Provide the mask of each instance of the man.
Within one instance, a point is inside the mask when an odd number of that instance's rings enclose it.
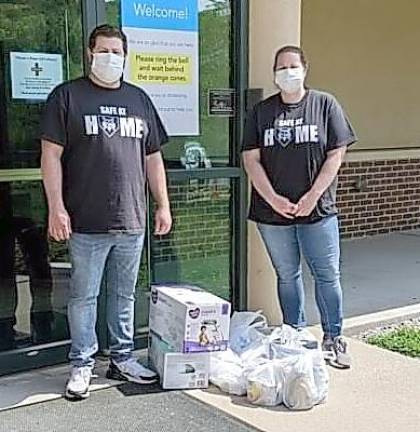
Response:
[[[95,326],[97,310],[97,298],[104,273],[107,280],[107,319],[110,341],[111,362],[107,374],[108,378],[132,381],[138,383],[150,383],[156,380],[156,374],[139,364],[132,356],[134,328],[134,293],[144,238],[146,219],[145,177],[157,206],[155,217],[155,236],[169,233],[172,223],[166,184],[166,178],[160,148],[168,140],[165,130],[153,105],[144,91],[121,80],[127,53],[127,41],[125,35],[117,28],[102,24],[90,34],[88,54],[90,63],[90,75],[63,84],[54,89],[48,99],[42,123],[42,152],[41,167],[49,206],[49,235],[57,241],[68,240],[72,269],[68,309],[68,317],[72,341],[69,358],[73,367],[66,389],[66,396],[74,400],[89,397],[89,388],[94,362],[93,357],[98,348]]]

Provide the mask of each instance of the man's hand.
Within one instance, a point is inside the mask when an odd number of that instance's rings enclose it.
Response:
[[[57,241],[61,241],[68,240],[72,233],[70,218],[65,208],[64,207],[60,207],[49,212],[49,216],[48,231],[50,237]]]
[[[172,224],[172,218],[170,210],[170,208],[165,206],[166,207],[158,207],[155,213],[155,227],[154,234],[157,235],[164,235],[168,234],[171,228]]]
[[[313,211],[317,203],[320,198],[319,194],[317,194],[313,191],[310,190],[302,196],[297,204],[297,211],[295,214],[296,217],[305,217],[310,215]]]
[[[295,214],[298,210],[298,208],[297,204],[294,204],[286,198],[280,195],[276,194],[270,203],[271,207],[279,214],[284,217],[288,219],[293,219],[295,218]]]
[[[147,178],[149,183],[149,187],[157,207],[154,218],[155,224],[154,235],[165,235],[170,231],[172,224],[172,220],[166,182],[166,175],[161,152],[157,151],[147,156],[146,161]]]

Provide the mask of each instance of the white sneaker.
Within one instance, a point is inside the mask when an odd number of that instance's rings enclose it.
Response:
[[[90,394],[89,389],[90,383],[92,376],[92,368],[88,366],[82,367],[73,367],[71,373],[71,374],[66,386],[65,397],[72,400],[78,400],[88,398]]]
[[[134,382],[140,384],[151,384],[156,382],[159,376],[154,372],[138,363],[134,357],[126,361],[118,363],[111,362],[108,370],[105,376],[109,379]]]

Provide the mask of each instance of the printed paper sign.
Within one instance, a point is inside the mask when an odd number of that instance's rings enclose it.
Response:
[[[149,95],[157,108],[169,134],[173,136],[199,135],[199,72],[198,49],[198,0],[147,0],[143,1],[127,0],[121,0],[121,10],[123,31],[127,34],[129,51],[125,74],[125,80],[143,88]]]
[[[208,112],[209,116],[214,116],[229,117],[234,116],[235,110],[235,93],[234,89],[210,89],[208,95]]]
[[[36,53],[10,52],[11,77],[12,89],[12,99],[45,100],[53,88],[63,82],[63,75],[62,54]]]

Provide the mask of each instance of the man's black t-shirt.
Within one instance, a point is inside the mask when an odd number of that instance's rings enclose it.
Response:
[[[295,204],[311,188],[327,156],[328,151],[353,144],[357,139],[353,130],[340,105],[332,95],[310,89],[298,104],[286,104],[282,102],[280,94],[274,95],[256,105],[248,117],[246,123],[242,150],[261,149],[261,163],[275,191]],[[307,217],[300,217],[290,220],[279,215],[258,193],[253,187],[252,191],[249,218],[254,221],[267,224],[280,225],[315,222],[323,217],[337,213],[336,200],[337,177],[320,199],[311,215]]]
[[[95,85],[89,78],[79,78],[56,87],[48,98],[41,125],[41,138],[52,142],[64,147],[62,159],[63,171],[63,195],[66,208],[70,215],[73,231],[83,233],[103,233],[115,231],[139,233],[144,232],[146,203],[145,192],[145,156],[160,150],[160,146],[167,141],[166,132],[154,107],[146,93],[139,88],[125,82],[117,89],[108,89]]]

